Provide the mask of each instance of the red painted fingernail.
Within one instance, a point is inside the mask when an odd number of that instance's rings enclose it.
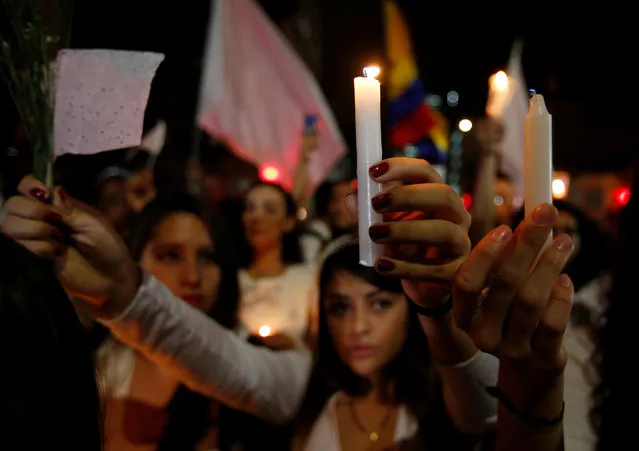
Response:
[[[379,225],[374,225],[369,228],[369,235],[371,239],[376,240],[382,240],[388,238],[390,235],[390,227],[387,225],[381,224]]]
[[[382,272],[389,272],[395,269],[395,265],[392,261],[384,259],[379,259],[376,264],[376,267],[377,271]]]
[[[45,221],[49,222],[50,223],[62,223],[62,218],[60,214],[53,212],[48,212],[45,216]]]
[[[371,167],[369,170],[370,175],[374,178],[377,178],[385,174],[389,169],[389,164],[386,162],[381,162]]]
[[[33,188],[30,192],[31,196],[32,196],[41,202],[45,202],[47,198],[46,192],[43,189],[39,188]]]
[[[392,204],[392,195],[389,193],[381,193],[371,199],[372,206],[376,210],[382,210],[388,207]]]

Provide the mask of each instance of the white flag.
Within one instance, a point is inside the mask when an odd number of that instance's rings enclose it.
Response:
[[[318,148],[311,154],[308,166],[308,182],[313,188],[325,180],[333,166],[342,158],[346,149],[335,119],[313,75],[283,35],[254,0],[214,0],[212,14],[205,53],[198,112],[198,125],[212,137],[226,143],[236,155],[259,166],[269,164],[277,167],[282,177],[280,182],[287,190],[292,188],[297,166],[300,161],[305,117],[311,115],[317,116]]]
[[[486,109],[488,115],[498,119],[504,127],[504,134],[501,151],[501,170],[513,180],[515,195],[521,197],[524,193],[524,119],[528,109],[528,96],[521,63],[521,55],[522,47],[520,42],[515,42],[510,57],[506,73],[508,77],[507,90],[498,92],[491,89]]]

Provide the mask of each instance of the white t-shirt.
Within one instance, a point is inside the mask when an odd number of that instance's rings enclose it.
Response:
[[[571,323],[567,329],[564,338],[564,346],[566,350],[568,359],[564,374],[564,389],[565,411],[563,425],[566,451],[592,451],[596,450],[597,436],[590,421],[589,415],[592,408],[592,390],[598,383],[598,373],[593,361],[593,354],[597,346],[591,334],[587,329]],[[575,293],[573,311],[580,307],[585,307],[590,313],[590,317],[595,328],[601,327],[604,320],[603,315],[604,303],[610,282],[609,278],[605,276],[599,276]]]
[[[295,340],[302,342],[306,333],[313,308],[312,304],[315,300],[316,280],[314,267],[305,265],[289,265],[281,276],[271,277],[264,277],[256,279],[250,276],[246,270],[240,270],[239,275],[240,299],[240,321],[254,334],[259,334],[260,328],[267,325],[271,334],[280,333],[288,335]]]
[[[342,392],[338,392],[328,400],[313,427],[305,445],[302,451],[342,451],[340,442],[339,429],[336,413],[336,403]],[[394,442],[397,443],[412,438],[418,431],[418,424],[416,420],[408,411],[404,406],[400,406],[394,429]]]

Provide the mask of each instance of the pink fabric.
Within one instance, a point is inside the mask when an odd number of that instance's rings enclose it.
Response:
[[[212,137],[226,142],[238,156],[256,165],[273,164],[281,170],[283,186],[290,189],[293,184],[296,167],[300,159],[305,115],[312,114],[318,116],[317,128],[321,138],[318,149],[311,155],[308,170],[309,183],[314,187],[324,180],[334,165],[345,154],[345,146],[333,115],[314,77],[277,28],[253,0],[215,0],[213,9],[207,45],[204,57],[205,67],[203,72],[198,117],[199,126]]]
[[[164,56],[157,53],[104,50],[66,50],[60,51],[56,61],[54,120],[54,155],[58,156],[65,153],[82,154],[93,154],[103,151],[140,145],[144,114],[153,77]]]

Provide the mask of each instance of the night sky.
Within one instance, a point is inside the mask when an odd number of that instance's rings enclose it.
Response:
[[[524,72],[529,86],[544,94],[554,119],[556,163],[558,167],[576,170],[615,168],[626,164],[631,153],[639,147],[639,139],[632,128],[636,121],[639,92],[633,87],[639,77],[635,62],[639,41],[637,26],[639,6],[621,8],[619,2],[596,3],[593,8],[569,9],[557,2],[531,6],[518,1],[518,11],[508,12],[502,4],[481,2],[467,7],[460,2],[429,2],[417,0],[399,0],[411,27],[422,78],[428,90],[443,97],[452,88],[460,93],[460,104],[456,107],[443,109],[453,124],[463,117],[475,118],[483,113],[490,74],[505,67],[513,40],[518,36],[524,40]],[[154,85],[149,116],[186,116],[193,107],[197,90],[199,63],[208,17],[209,0],[164,3],[148,0],[79,1],[77,5],[73,31],[73,45],[79,47],[104,47],[162,51],[168,55]],[[348,139],[352,136],[352,78],[367,62],[380,56],[383,45],[381,8],[375,0],[319,0],[323,30],[323,63],[320,81]],[[277,22],[295,13],[300,0],[261,0],[269,13]],[[186,124],[181,136],[188,137]]]

